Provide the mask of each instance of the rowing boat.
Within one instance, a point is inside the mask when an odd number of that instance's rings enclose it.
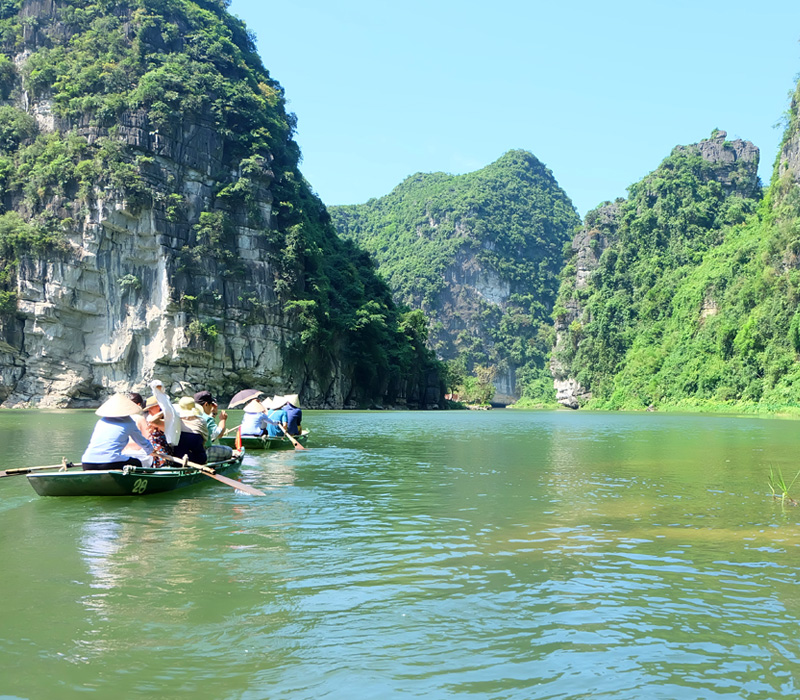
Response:
[[[286,436],[278,437],[256,436],[241,436],[241,446],[248,450],[288,450],[295,449],[293,444]],[[233,433],[219,438],[219,442],[223,445],[234,447],[236,444],[236,435]],[[308,431],[293,438],[304,447],[308,437]]]
[[[83,471],[80,466],[70,467],[64,470],[26,474],[29,482],[37,493],[42,496],[116,496],[143,495],[166,492],[186,487],[201,481],[210,481],[209,476],[195,468],[178,465],[174,467],[148,468],[129,466],[116,470],[101,470]],[[238,469],[241,465],[245,450],[232,453],[229,458],[208,462],[205,466],[213,470],[215,474],[225,475]]]

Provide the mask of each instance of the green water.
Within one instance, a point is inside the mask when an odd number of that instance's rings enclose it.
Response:
[[[799,695],[800,510],[773,501],[766,483],[770,465],[793,475],[800,466],[800,423],[791,421],[709,416],[496,411],[433,413],[308,412],[312,450],[247,455],[239,478],[269,493],[265,499],[245,495],[214,481],[171,494],[124,498],[41,498],[34,493],[24,476],[0,479],[0,698],[190,698],[197,700],[436,698],[466,697],[491,699],[598,698],[630,699],[795,698]],[[96,418],[90,412],[0,412],[1,468],[78,460]]]

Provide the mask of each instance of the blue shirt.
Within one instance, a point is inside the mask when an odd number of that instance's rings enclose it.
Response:
[[[301,409],[290,404],[285,404],[284,409],[287,415],[288,431],[290,435],[296,435],[300,433],[300,426],[302,419],[302,411]]]
[[[240,426],[242,435],[255,435],[259,436],[263,434],[266,427],[267,429],[266,415],[263,413],[252,413],[246,412],[243,417]]]
[[[271,410],[267,415],[268,419],[274,423],[287,423],[288,418],[286,412],[282,409]],[[271,423],[267,425],[269,437],[279,437],[284,435],[284,434],[280,427]]]
[[[82,457],[82,462],[93,463],[107,463],[125,461],[129,456],[123,456],[122,451],[131,438],[149,454],[153,451],[153,445],[141,433],[131,416],[119,418],[103,417],[97,422],[88,445]]]

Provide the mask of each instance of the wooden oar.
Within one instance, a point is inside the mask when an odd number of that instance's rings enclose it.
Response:
[[[255,488],[241,482],[216,473],[214,470],[206,466],[189,461],[187,455],[183,459],[179,459],[169,456],[165,456],[166,459],[175,463],[197,470],[208,476],[236,489],[252,495],[262,496],[266,496],[267,494]]]
[[[38,466],[22,468],[17,468],[0,471],[0,478],[4,477],[8,477],[16,475],[21,475],[36,471],[41,471],[57,469],[64,471],[69,467],[80,467],[82,463],[72,464],[63,459],[61,464],[42,466]]]
[[[278,425],[286,436],[291,442],[296,449],[303,449],[303,450],[307,449],[301,444],[292,436],[291,436],[283,425],[279,423]]]

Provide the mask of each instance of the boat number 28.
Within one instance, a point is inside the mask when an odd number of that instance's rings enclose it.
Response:
[[[132,490],[132,494],[143,494],[147,486],[147,479],[137,479],[134,483]]]

